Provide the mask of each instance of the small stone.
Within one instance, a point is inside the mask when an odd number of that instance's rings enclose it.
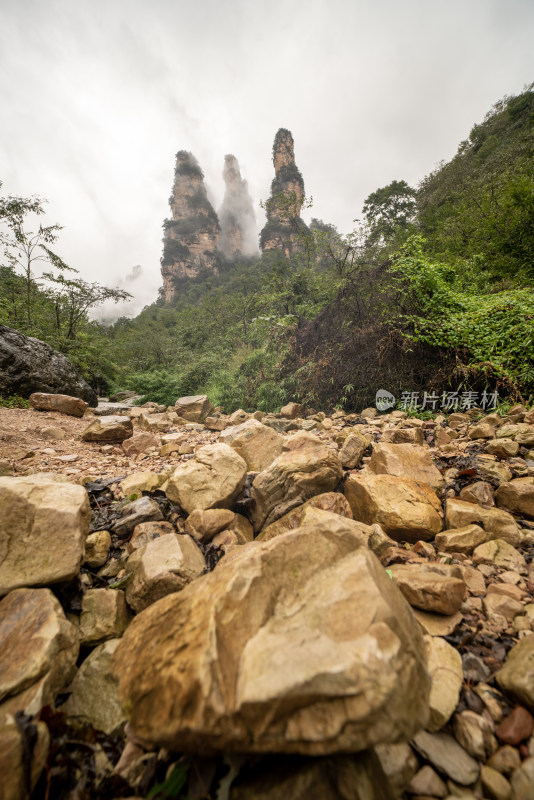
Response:
[[[473,440],[482,439],[493,439],[495,435],[495,429],[492,425],[482,422],[482,423],[469,427],[468,434],[469,438]]]
[[[360,463],[363,455],[370,443],[370,439],[357,432],[351,432],[345,439],[342,445],[339,455],[342,465],[346,469],[355,469]]]
[[[455,552],[470,555],[477,546],[486,542],[490,536],[478,525],[472,524],[464,527],[444,531],[436,535],[436,545],[438,551],[449,552]]]
[[[462,747],[472,756],[480,761],[485,762],[490,755],[497,749],[497,742],[493,734],[493,728],[492,723],[483,716],[476,713],[470,710],[466,710],[454,715],[453,722],[454,733],[457,740]]]
[[[495,614],[505,618],[508,622],[512,622],[515,617],[523,613],[523,607],[520,602],[506,595],[491,592],[487,594],[483,602],[485,611],[489,619]]]
[[[88,534],[85,540],[85,557],[84,562],[88,567],[93,568],[99,567],[106,563],[111,545],[111,536],[108,530],[102,530]]]
[[[516,456],[519,450],[519,444],[514,440],[507,438],[501,438],[492,441],[486,446],[485,451],[490,454],[495,455],[499,458],[505,459],[511,457]]]
[[[290,419],[294,419],[299,418],[304,416],[304,406],[295,402],[291,402],[286,405],[282,407],[280,412],[281,416]]]
[[[124,452],[129,456],[142,454],[147,452],[150,448],[158,446],[158,441],[154,435],[147,431],[142,431],[123,441],[122,446]]]
[[[125,505],[122,509],[123,517],[113,524],[112,529],[119,537],[125,537],[131,534],[136,526],[142,522],[155,521],[159,521],[163,519],[163,515],[160,507],[156,501],[147,497],[142,497]]]
[[[150,521],[137,524],[134,529],[133,533],[127,545],[127,549],[130,554],[134,551],[143,547],[151,541],[164,535],[171,533],[175,533],[175,529],[171,523],[164,521]]]
[[[504,699],[499,691],[495,688],[491,687],[486,684],[481,682],[473,689],[481,699],[494,722],[499,723],[503,717],[503,711]]]
[[[495,676],[498,683],[504,693],[514,698],[527,708],[530,712],[534,714],[534,635],[530,635],[523,639],[510,650],[503,666]]]
[[[421,731],[412,740],[413,745],[417,751],[440,771],[444,773],[457,783],[463,786],[470,786],[478,779],[480,770],[478,763],[448,734],[440,732],[432,733]]]
[[[463,488],[460,492],[459,499],[479,505],[489,507],[495,506],[494,491],[490,483],[483,481],[477,481]]]
[[[531,800],[534,796],[534,757],[528,757],[517,770],[515,770],[511,777],[512,794],[513,800]]]
[[[126,417],[118,416],[102,416],[96,418],[81,434],[82,441],[97,442],[122,442],[133,435],[133,426],[131,420]]]
[[[430,712],[430,719],[427,728],[430,732],[437,731],[448,722],[458,702],[463,680],[462,665],[462,659],[457,650],[440,637],[433,637],[426,634],[425,641],[427,656],[427,666],[432,682],[429,700]]]
[[[534,519],[534,477],[528,477],[515,479],[507,483],[502,483],[496,493],[496,501],[498,506],[504,508],[513,513],[522,515],[530,519]]]
[[[534,728],[534,718],[526,709],[521,706],[516,706],[510,714],[503,719],[496,729],[496,734],[499,740],[509,745],[519,745],[522,741],[526,740],[532,735]]]
[[[89,589],[82,597],[82,609],[80,619],[80,640],[82,644],[98,644],[106,640],[122,636],[123,633],[130,621],[130,614],[127,608],[124,592],[120,590],[103,589]]]
[[[61,427],[57,426],[50,426],[43,428],[40,432],[40,436],[45,439],[53,441],[56,440],[63,440],[67,438],[67,434]]]
[[[227,509],[209,509],[192,511],[185,523],[185,531],[199,541],[206,543],[212,540],[214,536],[231,524],[234,518],[234,512]]]
[[[461,657],[463,673],[466,679],[467,680],[473,683],[478,683],[487,680],[490,676],[490,671],[479,656],[471,652],[467,652]]]
[[[50,735],[46,724],[41,721],[35,721],[34,735],[31,750],[28,746],[28,736],[24,734],[12,717],[0,727],[0,772],[2,776],[2,800],[25,800],[33,791],[46,764],[48,755]],[[24,791],[23,786],[28,786],[29,791]]]
[[[505,540],[515,547],[519,544],[520,538],[518,526],[512,515],[500,509],[484,507],[455,498],[448,498],[445,507],[445,525],[447,530],[462,528],[475,523],[481,527],[495,539],[499,538]]]
[[[430,766],[426,765],[420,769],[410,782],[407,788],[408,792],[418,796],[438,798],[445,798],[448,794],[448,790],[446,785],[437,774]]]
[[[481,564],[494,565],[502,568],[516,570],[521,573],[525,573],[527,569],[524,557],[511,545],[506,541],[502,539],[495,539],[479,546],[473,551],[473,560],[475,564]]]
[[[413,607],[412,612],[416,619],[420,624],[424,632],[432,636],[446,636],[453,633],[463,620],[463,616],[460,611],[450,616],[444,616],[440,614],[430,613],[414,608]]]
[[[177,414],[190,422],[203,423],[206,418],[214,412],[214,408],[206,395],[199,395],[195,396],[185,396],[177,399],[175,403],[175,409]]]
[[[417,771],[418,767],[418,761],[411,747],[405,742],[389,744],[379,744],[375,746],[375,751],[380,761],[383,770],[390,784],[395,797],[400,797],[406,789],[411,779]]]
[[[477,471],[484,479],[492,479],[500,483],[507,482],[512,479],[512,472],[505,463],[493,460],[489,458],[478,456],[475,460]]]
[[[155,472],[146,471],[129,474],[119,485],[120,489],[126,497],[132,498],[133,494],[140,498],[143,492],[153,492],[161,487],[168,477],[168,472],[155,473]]]
[[[519,752],[516,748],[509,745],[504,745],[497,750],[490,758],[486,764],[506,776],[510,776],[514,770],[518,768],[521,764],[521,758]]]
[[[487,797],[491,800],[510,800],[512,791],[510,784],[504,776],[490,766],[484,765],[481,770],[481,783]]]
[[[446,565],[426,564],[395,564],[391,566],[390,571],[395,581],[410,604],[421,610],[450,616],[459,611],[466,592],[466,587],[459,567]]]

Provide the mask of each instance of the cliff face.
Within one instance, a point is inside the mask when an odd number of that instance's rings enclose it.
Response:
[[[295,163],[294,150],[294,141],[290,130],[280,128],[277,133],[273,145],[273,162],[275,170],[275,177],[271,185],[271,195],[266,204],[267,222],[261,233],[260,244],[263,252],[275,249],[283,251],[286,256],[301,249],[302,245],[298,235],[299,231],[305,230],[306,226],[300,217],[300,213],[304,199],[304,184],[302,176]]]
[[[231,259],[240,255],[247,256],[253,256],[258,252],[255,217],[252,200],[248,191],[247,182],[241,178],[239,164],[234,155],[226,155],[223,176],[225,183],[225,193],[222,205],[219,212],[219,218],[221,229],[219,248],[225,257]]]
[[[161,270],[163,278],[163,297],[166,303],[171,300],[176,291],[175,282],[177,278],[196,277],[204,270],[214,273],[218,273],[219,261],[218,253],[220,230],[217,214],[208,199],[204,181],[204,175],[195,157],[189,152],[179,151],[176,157],[175,178],[172,192],[169,202],[173,218],[164,221],[163,255],[161,261]]]

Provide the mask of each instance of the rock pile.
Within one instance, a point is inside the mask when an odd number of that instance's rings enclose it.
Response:
[[[183,786],[184,797],[299,798],[522,800],[534,797],[534,412],[516,405],[506,417],[471,410],[422,422],[401,412],[323,415],[289,403],[278,416],[240,411],[225,417],[203,396],[180,398],[168,409],[153,404],[112,417],[72,418],[69,403],[39,401],[59,428],[69,425],[69,447],[80,448],[78,473],[63,460],[52,475],[38,459],[6,459],[15,475],[0,478],[0,766],[9,779],[6,797],[53,796],[143,797],[157,782]],[[16,413],[28,425],[42,412],[31,409]]]

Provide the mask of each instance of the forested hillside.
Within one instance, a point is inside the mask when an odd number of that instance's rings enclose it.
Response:
[[[303,244],[287,259],[281,251],[266,252],[259,260],[222,261],[219,274],[182,280],[172,303],[156,302],[132,320],[122,318],[108,328],[87,320],[89,311],[112,291],[80,280],[49,247],[60,230],[55,226],[36,241],[39,256],[49,260],[48,280],[36,280],[27,251],[31,237],[25,225],[30,214],[44,210],[35,200],[5,197],[2,201],[4,259],[0,274],[0,322],[44,339],[73,359],[88,380],[104,392],[130,387],[152,400],[169,403],[181,395],[204,392],[229,412],[239,407],[274,410],[290,399],[316,406],[328,404],[355,410],[372,401],[379,387],[393,392],[454,389],[469,390],[497,389],[501,397],[528,400],[534,391],[534,91],[531,86],[518,96],[501,99],[471,131],[451,162],[441,164],[416,187],[410,187],[398,176],[366,198],[360,227],[345,236],[320,220],[294,231]]]

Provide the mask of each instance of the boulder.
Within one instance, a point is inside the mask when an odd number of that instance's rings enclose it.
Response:
[[[127,549],[130,554],[135,550],[142,548],[151,541],[167,534],[176,532],[172,524],[166,521],[149,521],[138,523],[135,527],[132,535],[127,544]]]
[[[29,398],[30,405],[37,410],[48,411],[53,411],[77,417],[82,417],[89,406],[85,401],[79,398],[61,394],[37,393],[32,393]]]
[[[493,565],[508,570],[512,570],[524,574],[527,570],[527,566],[523,555],[504,539],[493,539],[478,546],[473,553],[473,562],[476,564],[482,564]]]
[[[125,505],[122,509],[122,517],[113,524],[112,529],[114,533],[121,537],[129,536],[139,524],[146,522],[151,522],[163,520],[163,514],[160,507],[156,501],[148,497],[143,496]]]
[[[282,533],[297,529],[301,524],[304,516],[308,508],[312,507],[338,514],[345,518],[352,519],[353,515],[350,505],[344,495],[338,492],[328,492],[317,495],[286,514],[275,522],[265,527],[257,537],[257,541],[267,541]]]
[[[482,506],[489,507],[495,506],[494,491],[490,483],[483,481],[476,481],[460,490],[459,499]]]
[[[127,630],[114,656],[114,670],[119,679],[119,697],[127,710],[132,733],[146,743],[183,752],[278,752],[317,755],[364,750],[376,743],[406,739],[427,722],[429,680],[425,665],[424,643],[407,604],[374,555],[350,532],[331,532],[307,526],[295,532],[242,548],[238,558],[221,561],[215,570],[203,576],[178,593],[165,597],[137,616]]]
[[[423,429],[419,427],[413,428],[398,428],[389,430],[384,433],[382,440],[385,443],[418,445],[419,446],[424,444],[424,436]]]
[[[292,419],[300,418],[304,416],[304,406],[300,404],[294,402],[290,402],[281,408],[280,415],[285,418]]]
[[[489,457],[480,456],[475,459],[477,472],[485,480],[493,480],[500,484],[512,480],[512,472],[506,463],[500,461],[494,460]]]
[[[147,471],[132,473],[125,478],[119,485],[121,490],[126,497],[130,497],[133,495],[141,496],[143,492],[152,492],[160,488],[169,477],[168,471],[158,473]]]
[[[498,457],[506,459],[507,458],[517,456],[519,449],[519,444],[514,440],[507,438],[501,438],[490,441],[485,448],[485,452]]]
[[[126,599],[131,608],[138,612],[168,594],[178,592],[188,583],[201,575],[205,568],[205,562],[202,553],[191,537],[187,535],[169,534],[151,541],[143,548],[136,551],[128,561],[128,571],[131,571],[131,577],[126,587]]]
[[[81,440],[91,442],[121,442],[133,436],[133,427],[132,422],[128,417],[110,415],[97,417],[81,434]]]
[[[194,511],[215,508],[230,508],[245,485],[247,466],[243,458],[227,444],[215,444],[202,447],[196,451],[195,458],[177,467],[169,479],[165,490],[168,498],[177,503],[189,514]]]
[[[254,501],[254,506],[251,513],[251,519],[256,533],[313,496],[334,490],[341,479],[343,473],[341,463],[337,455],[310,434],[301,434],[312,437],[318,444],[297,447],[281,454],[268,468],[257,475],[252,484],[251,495]]]
[[[441,505],[434,491],[426,484],[409,479],[387,475],[361,474],[350,474],[345,483],[344,491],[353,511],[354,518],[369,525],[378,523],[390,537],[396,540],[405,540],[413,542],[432,539],[442,528]]]
[[[220,442],[230,445],[245,461],[249,471],[260,472],[268,467],[282,452],[283,438],[271,428],[254,419],[250,419],[241,424],[226,428],[219,438]]]
[[[1,796],[2,800],[25,800],[32,794],[40,775],[46,764],[48,754],[50,738],[48,728],[44,722],[39,721],[29,724],[26,735],[13,718],[0,727],[0,772],[2,779]],[[33,747],[29,750],[28,743],[31,735]]]
[[[52,393],[63,393],[84,400],[92,407],[96,407],[98,402],[97,395],[65,356],[38,339],[24,335],[17,331],[4,325],[0,325],[0,395],[8,396],[15,394],[26,397],[35,392]]]
[[[85,540],[85,553],[84,562],[88,567],[93,568],[102,566],[107,561],[111,544],[111,536],[108,530],[101,530],[89,534]]]
[[[462,658],[459,652],[441,637],[426,635],[425,640],[427,656],[427,668],[432,680],[429,702],[430,708],[430,718],[427,728],[431,732],[436,731],[443,727],[451,717],[457,705],[463,682]]]
[[[447,530],[459,528],[464,528],[468,525],[475,524],[479,526],[494,538],[503,539],[516,547],[520,540],[519,528],[512,515],[500,509],[484,507],[458,498],[447,498],[445,506],[445,525]]]
[[[393,579],[405,597],[412,606],[421,610],[450,616],[459,611],[466,593],[466,587],[460,567],[442,564],[422,563],[414,564],[393,564],[389,569]]]
[[[410,479],[418,482],[427,484],[437,491],[441,490],[444,482],[443,477],[435,465],[429,452],[420,446],[411,444],[378,444],[373,448],[373,452],[368,466],[369,470],[375,474],[385,474]]]
[[[190,422],[203,423],[207,416],[211,415],[214,410],[214,408],[206,395],[198,395],[196,396],[187,396],[177,399],[175,403],[175,409],[177,414]]]
[[[344,439],[339,454],[342,465],[345,469],[355,469],[359,464],[365,451],[370,443],[370,439],[357,432],[353,431]]]
[[[93,646],[106,640],[122,636],[130,620],[130,614],[126,604],[124,591],[112,589],[99,588],[87,590],[82,598],[82,608],[80,618],[80,644]]]
[[[506,509],[514,514],[518,514],[526,517],[530,519],[534,519],[534,477],[520,478],[501,484],[498,489],[495,496],[497,505]]]
[[[227,509],[194,510],[188,517],[185,523],[185,529],[187,533],[197,540],[206,543],[212,540],[215,535],[229,526],[233,521],[235,513]]]
[[[0,596],[16,588],[52,584],[72,579],[79,571],[84,555],[84,540],[89,528],[90,508],[87,494],[84,487],[70,483],[56,475],[40,473],[29,476],[0,478]]]
[[[534,712],[534,635],[529,635],[521,640],[509,651],[505,662],[501,670],[497,672],[495,678],[502,691],[525,707],[532,713]]]
[[[123,441],[122,446],[123,450],[128,456],[137,455],[144,453],[151,448],[155,448],[158,447],[158,441],[154,435],[147,431],[142,431]]]
[[[88,723],[94,728],[110,735],[119,730],[124,724],[126,719],[118,699],[118,683],[111,671],[111,659],[120,641],[117,637],[105,642],[94,649],[82,663],[69,689],[71,695],[61,709],[68,717],[74,717],[80,721]]]
[[[171,429],[173,422],[170,415],[166,413],[154,413],[146,414],[142,413],[138,419],[139,427],[146,432],[157,432],[166,433]]]
[[[438,551],[449,552],[453,552],[470,555],[477,546],[486,542],[491,538],[491,534],[487,533],[478,525],[473,524],[460,528],[447,530],[436,535],[435,544]]]
[[[70,680],[74,671],[79,648],[77,627],[67,620],[59,603],[49,589],[15,589],[0,601],[0,701],[19,694],[41,680],[40,693],[43,706],[52,702],[57,694]]]

